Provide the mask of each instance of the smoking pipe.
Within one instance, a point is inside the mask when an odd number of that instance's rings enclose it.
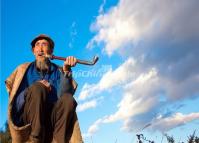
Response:
[[[98,61],[99,57],[98,56],[94,56],[92,61],[83,60],[77,59],[77,63],[85,65],[96,65],[94,64]],[[53,55],[46,55],[44,56],[50,59],[50,60],[54,60],[55,59],[65,61],[66,59],[66,58]]]

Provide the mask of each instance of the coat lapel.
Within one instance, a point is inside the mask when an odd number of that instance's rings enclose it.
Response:
[[[24,76],[27,69],[30,64],[31,63],[26,63],[20,66],[19,67],[16,74],[16,77],[14,78],[15,80],[13,84],[10,96],[9,100],[10,98],[9,102],[12,103],[14,97],[17,91],[17,89],[18,89],[21,82]]]

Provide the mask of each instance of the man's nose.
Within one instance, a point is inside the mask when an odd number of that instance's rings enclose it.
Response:
[[[42,46],[37,46],[39,47],[38,50],[39,53],[44,51]]]

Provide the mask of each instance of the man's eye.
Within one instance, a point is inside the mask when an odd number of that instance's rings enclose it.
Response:
[[[41,43],[36,43],[35,46],[39,46],[40,44]]]

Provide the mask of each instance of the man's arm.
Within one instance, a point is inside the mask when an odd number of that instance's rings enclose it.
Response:
[[[73,81],[74,82],[72,77],[72,73],[71,68],[67,73],[62,71],[60,77],[60,82],[58,90],[58,96],[62,95],[64,93],[68,93],[73,95],[76,89],[76,86],[74,89],[74,85]]]
[[[77,59],[75,57],[71,56],[67,57],[62,68],[63,71],[61,75],[60,82],[60,94],[63,93],[71,93],[72,95],[74,94],[77,87],[77,83],[73,80],[72,76],[72,72],[71,67],[74,67],[77,63]]]

